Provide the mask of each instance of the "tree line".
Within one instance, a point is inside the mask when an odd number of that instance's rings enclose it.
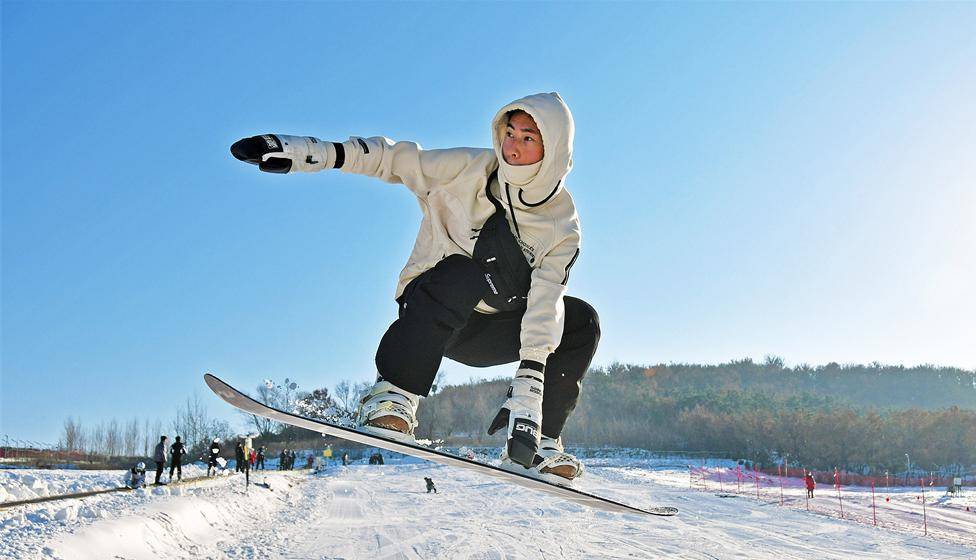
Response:
[[[205,406],[195,394],[177,407],[173,417],[169,421],[137,417],[121,421],[117,419],[103,420],[96,424],[86,424],[80,419],[69,417],[64,420],[58,446],[60,450],[79,453],[92,457],[127,457],[150,456],[161,435],[169,435],[171,444],[176,434],[184,439],[191,457],[204,455],[207,444],[214,438],[231,439],[236,433],[227,421],[211,418]]]
[[[619,446],[671,451],[708,452],[768,464],[788,459],[791,465],[865,472],[900,471],[907,465],[906,454],[917,469],[959,471],[976,466],[976,371],[933,366],[837,365],[786,367],[780,358],[768,357],[760,364],[748,359],[714,365],[682,364],[635,365],[622,363],[589,370],[584,380],[581,398],[562,435],[569,446]],[[123,423],[114,420],[89,427],[69,418],[65,423],[61,446],[110,456],[148,454],[160,434],[181,435],[195,453],[215,437],[230,439],[238,435],[226,421],[211,419],[196,396],[181,406],[169,424],[134,420]],[[486,427],[504,398],[510,380],[506,378],[445,385],[442,372],[418,412],[417,437],[460,444],[501,445],[501,436],[487,436]],[[372,383],[343,380],[335,386],[304,391],[297,382],[286,378],[283,382],[263,381],[252,394],[256,399],[277,408],[316,418],[351,424],[360,399]],[[249,430],[264,444],[317,440],[318,434],[241,412]]]
[[[646,449],[714,453],[769,464],[787,459],[792,463],[818,469],[839,468],[862,473],[905,470],[908,454],[914,468],[955,472],[976,467],[976,371],[926,366],[911,368],[878,365],[785,367],[779,358],[771,357],[760,363],[744,360],[716,365],[671,364],[651,366],[620,364],[591,369],[584,380],[581,398],[562,435],[568,445],[641,447]],[[424,401],[419,412],[419,434],[432,439],[445,438],[481,443],[502,443],[484,432],[504,396],[509,380],[499,379],[445,387],[440,393]]]

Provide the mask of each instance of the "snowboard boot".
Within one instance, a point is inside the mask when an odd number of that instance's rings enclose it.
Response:
[[[357,413],[357,424],[360,430],[406,443],[415,443],[414,429],[417,425],[416,414],[420,397],[404,390],[380,378],[360,401]]]
[[[565,452],[560,438],[551,438],[543,435],[541,438],[540,447],[535,457],[531,468],[525,468],[509,459],[505,450],[502,451],[502,467],[517,472],[545,480],[560,485],[569,485],[583,474],[584,468],[581,462],[574,456]]]

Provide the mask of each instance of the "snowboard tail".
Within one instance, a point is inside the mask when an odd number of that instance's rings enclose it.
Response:
[[[575,489],[555,484],[522,474],[411,443],[400,442],[390,438],[360,431],[321,420],[309,418],[287,412],[262,404],[234,388],[211,374],[205,374],[204,379],[209,388],[227,403],[243,411],[280,422],[351,441],[435,462],[443,465],[471,470],[498,480],[538,491],[582,505],[609,512],[663,516],[676,516],[678,509],[671,507],[653,507],[645,509],[632,506]]]

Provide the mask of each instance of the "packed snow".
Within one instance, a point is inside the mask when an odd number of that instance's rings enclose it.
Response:
[[[883,525],[872,526],[863,491],[849,490],[844,519],[830,511],[830,488],[824,489],[807,512],[802,494],[784,496],[785,507],[779,505],[778,489],[765,489],[761,500],[735,488],[694,484],[681,460],[663,461],[644,458],[613,457],[586,459],[587,472],[579,488],[639,506],[672,505],[682,510],[677,517],[666,518],[604,513],[482,477],[469,471],[406,458],[379,465],[332,466],[316,474],[305,471],[253,471],[249,488],[238,473],[187,483],[0,509],[0,558],[20,559],[339,558],[777,558],[976,558],[976,489],[960,497],[943,499],[933,494],[927,512],[930,536],[922,536],[922,527],[911,507],[914,496],[910,488],[891,489]],[[5,501],[118,486],[125,473],[107,472],[21,470],[0,472],[0,489]],[[432,477],[439,493],[427,493],[423,477]]]

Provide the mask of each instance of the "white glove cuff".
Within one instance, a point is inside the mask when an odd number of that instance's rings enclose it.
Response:
[[[272,152],[264,155],[262,159],[266,161],[270,158],[286,158],[292,160],[292,166],[289,173],[302,172],[314,172],[332,168],[336,158],[336,149],[332,142],[325,142],[310,136],[295,136],[276,134],[282,143],[283,152]]]

